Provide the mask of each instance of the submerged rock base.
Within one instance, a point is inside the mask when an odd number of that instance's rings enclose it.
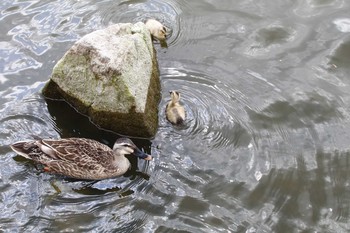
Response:
[[[155,52],[149,32],[143,23],[129,24],[115,24],[105,29],[96,31],[85,36],[75,43],[55,66],[50,80],[42,91],[45,97],[56,99],[63,99],[83,114],[87,115],[96,124],[103,128],[125,135],[143,137],[153,137],[157,131],[158,121],[158,106],[160,99],[160,84],[158,66]]]

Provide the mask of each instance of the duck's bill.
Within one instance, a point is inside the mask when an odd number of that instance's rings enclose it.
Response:
[[[152,160],[152,156],[147,154],[140,150],[141,149],[136,148],[134,151],[134,154],[138,157],[145,160]]]
[[[154,158],[150,155],[147,155],[147,157],[143,159],[146,160],[152,160]]]

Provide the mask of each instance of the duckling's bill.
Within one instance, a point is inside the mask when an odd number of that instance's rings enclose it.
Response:
[[[136,156],[142,159],[147,160],[151,160],[154,158],[150,155],[149,155],[137,148],[135,148],[134,153]]]

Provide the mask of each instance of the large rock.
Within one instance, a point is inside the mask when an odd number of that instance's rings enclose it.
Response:
[[[150,137],[155,135],[158,124],[158,106],[160,98],[160,84],[158,66],[155,53],[150,34],[142,22],[134,24],[129,23],[112,25],[105,29],[96,31],[83,37],[73,45],[55,66],[50,80],[43,90],[43,94],[47,97],[57,99],[62,97],[80,112],[89,116],[93,122],[105,129],[109,129],[121,134],[133,136]]]

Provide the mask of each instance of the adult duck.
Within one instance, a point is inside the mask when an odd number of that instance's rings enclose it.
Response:
[[[128,138],[121,138],[117,139],[112,149],[109,147],[92,139],[80,138],[64,138],[62,139],[45,139],[17,142],[11,145],[12,150],[24,157],[44,166],[44,171],[63,175],[69,177],[78,179],[97,180],[115,177],[123,175],[130,168],[130,162],[124,155],[133,154],[140,158],[151,161],[152,157],[142,151]]]

